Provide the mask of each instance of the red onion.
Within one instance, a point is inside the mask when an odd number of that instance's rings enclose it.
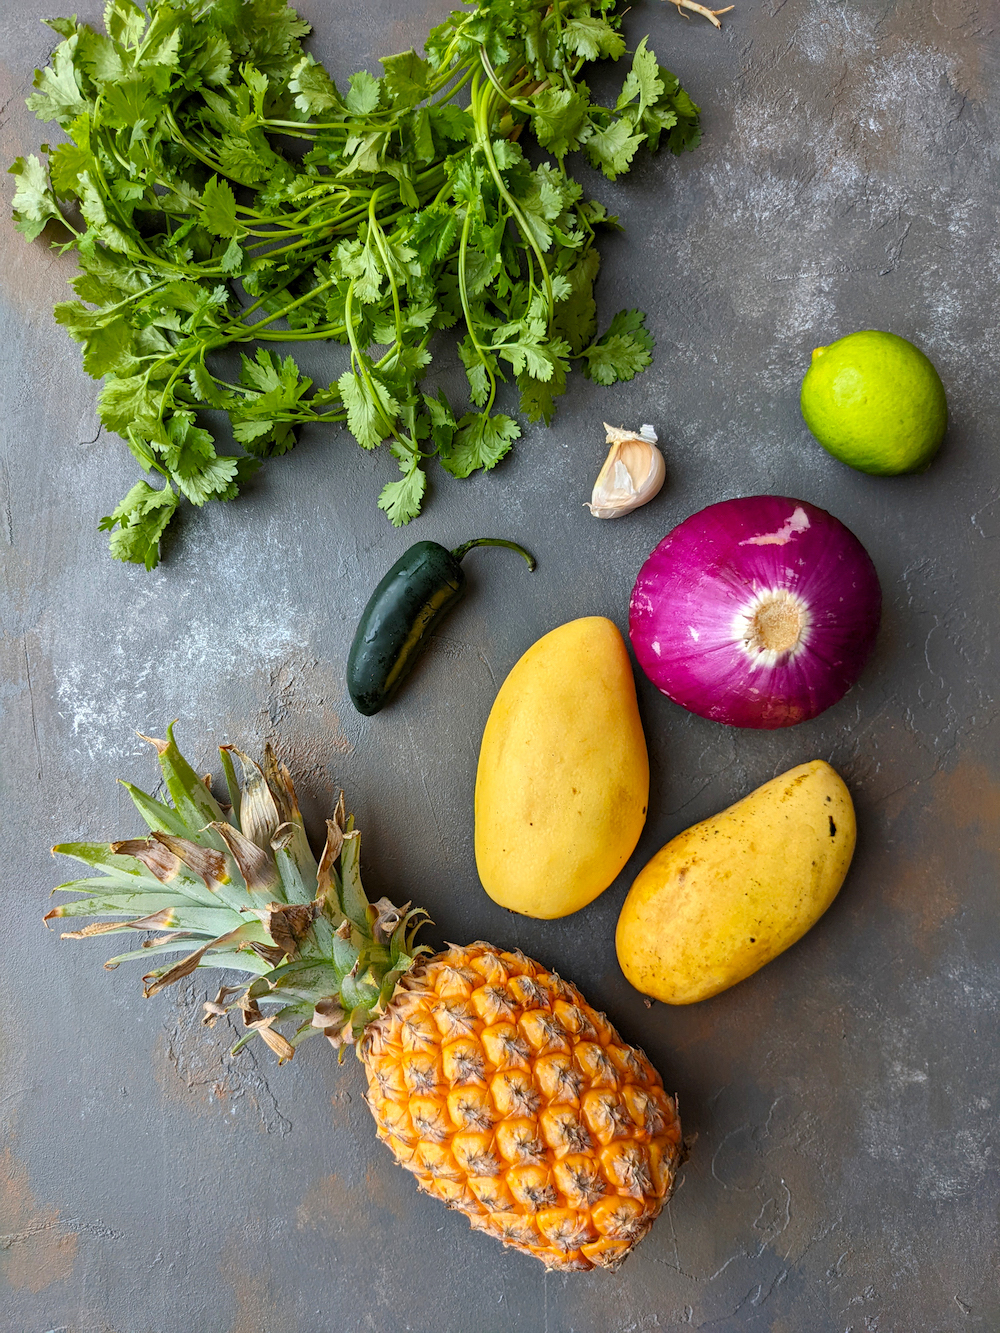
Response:
[[[661,692],[696,714],[734,726],[774,729],[811,719],[836,702],[856,681],[874,645],[880,619],[881,591],[873,563],[858,539],[836,517],[804,501],[772,496],[757,496],[716,503],[686,519],[660,542],[641,569],[630,602],[630,635],[640,665]]]

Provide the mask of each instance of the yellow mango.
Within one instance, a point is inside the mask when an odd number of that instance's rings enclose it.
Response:
[[[588,617],[567,623],[542,637],[517,662],[500,689],[487,722],[480,751],[475,798],[475,847],[478,872],[488,895],[500,905],[529,916],[548,919],[564,916],[585,906],[611,884],[632,854],[644,824],[648,802],[649,766],[630,660],[619,630],[608,618]]]
[[[817,759],[781,774],[721,813],[686,830],[663,847],[638,874],[623,907],[615,934],[619,961],[627,978],[639,991],[669,1004],[687,1004],[708,998],[750,976],[800,938],[830,906],[846,876],[855,847],[856,825],[852,801],[844,782],[829,764]]]

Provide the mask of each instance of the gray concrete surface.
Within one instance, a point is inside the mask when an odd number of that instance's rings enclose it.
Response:
[[[628,227],[604,245],[601,310],[643,305],[659,342],[651,370],[608,391],[577,381],[551,429],[530,428],[497,473],[461,484],[438,481],[424,517],[398,533],[374,509],[392,460],[362,454],[344,434],[316,432],[265,471],[239,502],[189,513],[165,564],[153,574],[112,563],[94,526],[136,473],[122,442],[97,430],[94,386],[51,314],[73,265],[0,221],[0,437],[2,441],[2,964],[0,968],[0,1328],[11,1333],[622,1333],[687,1326],[719,1333],[992,1333],[1000,1327],[998,832],[997,555],[999,536],[997,245],[1000,10],[985,0],[739,0],[721,33],[647,0],[625,19],[633,44],[643,33],[704,108],[705,142],[693,156],[648,158],[615,186],[580,172]],[[197,1017],[208,980],[144,1002],[137,969],[103,972],[104,946],[63,943],[39,921],[60,873],[47,848],[61,838],[133,835],[138,826],[116,776],[152,785],[154,762],[133,728],[157,734],[176,716],[180,741],[208,768],[218,742],[281,742],[314,830],[342,784],[364,828],[369,888],[427,904],[433,942],[486,938],[544,959],[578,984],[663,1071],[697,1140],[670,1208],[620,1273],[558,1276],[480,1236],[418,1191],[375,1140],[355,1059],[340,1068],[318,1042],[281,1070],[264,1048],[229,1058],[226,1031],[205,1032]],[[819,720],[778,734],[735,732],[686,714],[639,681],[654,774],[650,820],[620,881],[584,912],[551,924],[513,917],[488,902],[474,874],[471,804],[478,741],[498,682],[533,639],[573,615],[605,613],[625,627],[628,592],[643,557],[672,525],[712,500],[768,490],[805,498],[836,512],[868,546],[883,581],[886,615],[876,654],[857,688]],[[749,982],[691,1009],[647,1008],[618,972],[612,931],[631,876],[666,839],[789,766],[819,755],[843,772],[859,807],[859,851],[843,893],[815,931]],[[846,470],[813,444],[797,413],[797,389],[812,346],[871,325],[912,337],[935,359],[950,395],[951,426],[944,450],[925,476],[878,480]],[[536,550],[537,576],[500,552],[470,558],[471,590],[394,708],[370,720],[352,712],[342,678],[355,619],[383,569],[418,537],[455,542],[501,532]],[[448,0],[305,0],[316,52],[338,76],[419,41]],[[656,503],[620,523],[600,524],[581,507],[603,457],[601,420],[655,423],[667,450],[668,482]],[[6,163],[50,134],[23,107],[33,68],[48,56],[50,0],[6,0],[0,11],[0,154]]]

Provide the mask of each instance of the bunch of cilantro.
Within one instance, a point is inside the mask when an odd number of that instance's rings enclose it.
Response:
[[[431,31],[423,58],[411,51],[381,60],[384,74],[354,73],[343,92],[299,42],[310,29],[283,0],[149,0],[145,11],[131,0],[109,0],[103,35],[71,18],[50,21],[61,37],[28,102],[39,118],[62,126],[68,141],[14,162],[16,225],[30,241],[55,219],[77,255],[76,300],[57,304],[54,316],[82,346],[84,369],[103,381],[98,414],[160,485],[140,480],[102,523],[115,557],[154,567],[165,530],[183,497],[195,505],[232,498],[262,459],[285,453],[308,422],[344,422],[365,450],[387,442],[401,470],[377,501],[394,525],[405,524],[420,511],[430,457],[456,478],[495,466],[521,432],[516,421],[494,408],[498,382],[513,377],[527,420],[549,422],[572,363],[602,385],[631,378],[649,364],[652,341],[637,311],[620,312],[598,338],[593,287],[599,264],[594,229],[617,225],[566,171],[566,156],[579,149],[611,181],[628,169],[640,145],[685,150],[698,143],[698,108],[641,40],[614,106],[596,104],[583,77],[588,63],[626,54],[614,0],[478,0]],[[420,390],[436,332],[455,327],[468,380],[469,411]],[[270,345],[332,339],[350,347],[350,366],[331,384],[316,385]],[[219,453],[204,410],[225,411],[242,454]],[[238,347],[242,369],[227,371],[219,352]],[[543,151],[537,166],[524,153],[528,130]]]

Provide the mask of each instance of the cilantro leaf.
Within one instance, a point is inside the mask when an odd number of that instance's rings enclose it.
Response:
[[[244,266],[245,254],[234,235],[222,256],[220,266],[224,273],[231,276],[239,274]]]
[[[76,65],[76,51],[79,41],[79,34],[75,33],[57,46],[51,57],[51,64],[43,69],[35,71],[34,86],[38,91],[27,98],[27,106],[41,120],[52,120],[65,127],[83,112],[87,111],[90,104],[84,96],[77,76]]]
[[[636,49],[631,70],[624,83],[616,107],[631,123],[637,132],[644,131],[649,150],[656,151],[663,130],[671,130],[669,144],[675,153],[694,147],[700,137],[699,110],[680,86],[676,77],[657,63],[655,55],[649,51],[645,37]]]
[[[609,385],[621,380],[629,380],[649,365],[652,359],[653,337],[646,331],[643,314],[636,310],[620,311],[614,318],[607,333],[580,354],[585,358],[584,375],[598,383]]]
[[[162,109],[160,101],[142,73],[108,84],[103,94],[104,102],[102,113],[105,123],[119,128],[131,130],[131,138],[133,142],[144,135],[144,131],[154,124]]]
[[[231,456],[213,456],[196,465],[191,465],[185,470],[175,469],[173,474],[179,487],[190,502],[199,507],[211,499],[233,499],[238,491],[236,480],[239,470],[239,459]]]
[[[286,453],[296,442],[295,423],[305,396],[312,385],[312,379],[301,375],[293,357],[287,356],[283,359],[266,349],[260,348],[254,360],[242,355],[241,382],[256,392],[255,396],[237,399],[228,405],[236,439],[254,455],[273,457]]]
[[[241,353],[242,368],[241,380],[250,387],[264,393],[285,390],[293,393],[298,384],[299,376],[298,368],[291,356],[283,358],[265,348],[259,348],[254,360]],[[312,381],[306,380],[305,384],[307,388]]]
[[[196,426],[194,413],[189,411],[177,411],[157,423],[149,439],[150,444],[158,453],[169,470],[179,478],[193,476],[215,457],[214,440],[209,432]]]
[[[49,185],[45,169],[35,155],[29,155],[26,159],[19,156],[8,170],[18,178],[13,204],[16,229],[30,241],[34,240],[42,231],[50,219],[63,220]]]
[[[383,82],[387,96],[392,105],[401,111],[416,105],[428,96],[431,67],[412,50],[397,55],[380,58],[384,73]]]
[[[126,319],[120,317],[115,313],[109,315],[100,310],[91,311],[78,301],[57,304],[54,309],[55,319],[66,328],[73,339],[84,344],[83,364],[86,372],[95,379],[99,379],[127,359],[134,342],[134,334]]]
[[[294,103],[297,109],[306,115],[321,117],[332,111],[343,109],[343,104],[336,86],[323,66],[317,63],[313,57],[307,54],[296,64],[289,82],[289,90],[295,94]]]
[[[196,398],[201,402],[209,406],[218,408],[223,406],[224,400],[223,396],[210,373],[203,362],[197,362],[188,370],[188,378]]]
[[[576,90],[550,88],[539,93],[533,100],[533,129],[540,145],[559,157],[579,148],[593,130],[588,116],[589,102],[588,91],[585,86]]]
[[[351,75],[349,80],[350,90],[346,98],[346,106],[348,111],[355,115],[364,115],[372,113],[378,108],[381,97],[382,81],[376,78],[366,71],[360,71]]]
[[[490,373],[496,374],[496,361],[494,357],[480,352],[473,342],[470,333],[459,345],[459,354],[465,368],[472,402],[478,406],[483,406],[488,399],[491,387]]]
[[[626,50],[625,39],[604,19],[587,16],[575,18],[566,23],[561,40],[568,50],[588,60],[595,60],[606,56],[616,61]]]
[[[444,391],[439,389],[438,397],[422,396],[430,421],[430,436],[436,449],[448,449],[457,428],[457,423]]]
[[[147,15],[134,0],[111,0],[105,9],[104,19],[106,30],[112,39],[127,48],[133,48],[139,45],[146,27]]]
[[[600,266],[600,256],[596,248],[588,248],[564,275],[569,285],[569,293],[556,304],[553,317],[553,330],[565,339],[573,353],[577,353],[590,342],[596,330],[596,302],[593,295],[593,288]]]
[[[85,146],[71,142],[58,145],[49,155],[49,174],[55,194],[63,198],[69,198],[77,192],[81,173],[87,169],[93,159],[90,150]],[[86,138],[88,117],[82,117],[81,137]],[[74,122],[72,129],[80,122]]]
[[[537,381],[546,382],[552,379],[558,367],[566,368],[565,360],[570,350],[567,343],[546,337],[544,329],[538,329],[536,333],[529,327],[524,337],[511,348],[504,351],[503,355],[511,364],[516,374],[520,376],[524,372]]]
[[[612,121],[606,128],[596,129],[585,145],[585,153],[593,166],[599,168],[611,182],[629,169],[635,153],[644,141],[644,136],[633,133],[631,121],[623,117]]]
[[[222,237],[236,237],[240,230],[237,222],[235,197],[229,183],[213,175],[205,185],[202,195],[202,223],[213,234]]]
[[[553,367],[553,372],[547,380],[539,380],[526,373],[517,376],[517,383],[520,394],[520,408],[531,422],[543,421],[546,425],[550,424],[556,408],[556,399],[566,391],[566,363],[558,360]]]
[[[624,82],[622,90],[616,105],[616,110],[621,111],[637,101],[637,109],[639,117],[650,106],[654,105],[664,91],[664,85],[659,76],[659,68],[655,55],[648,48],[648,39],[643,36],[634,53],[632,67]]]
[[[650,364],[651,357],[648,351],[632,338],[619,335],[610,335],[583,352],[587,362],[584,371],[586,377],[604,385],[610,385],[619,380],[630,380],[637,373]]]
[[[467,413],[459,420],[456,432],[448,444],[439,448],[438,457],[443,467],[454,477],[466,478],[476,469],[491,470],[508,453],[513,443],[521,434],[520,427],[509,417],[501,414]]]
[[[223,34],[202,31],[201,36],[201,45],[193,50],[189,48],[185,51],[184,66],[184,79],[186,85],[193,86],[200,82],[210,85],[224,85],[230,81],[233,58],[232,49]]]
[[[237,10],[237,19],[231,30],[234,49],[268,75],[286,78],[302,53],[298,39],[310,32],[310,27],[285,0],[244,0]]]
[[[158,491],[144,481],[139,481],[128,493],[111,514],[99,520],[99,530],[110,532],[109,544],[112,556],[123,561],[144,564],[148,571],[158,565],[160,540],[177,507],[178,496],[169,485]]]
[[[353,280],[355,296],[364,304],[377,303],[381,295],[384,278],[377,248],[370,243],[363,246],[357,240],[342,242],[335,253],[343,275]]]
[[[103,424],[110,430],[124,436],[130,426],[151,427],[156,418],[162,395],[149,381],[147,375],[138,374],[130,376],[115,376],[108,379],[98,397],[98,413]]]
[[[676,116],[676,122],[668,138],[668,146],[674,154],[693,150],[701,140],[700,117],[700,110],[680,84],[679,80],[667,70],[660,66],[659,75],[664,85],[664,92],[657,105],[657,109],[669,107]]]
[[[338,380],[338,387],[348,414],[348,426],[361,448],[372,449],[390,436],[393,422],[399,410],[398,402],[372,371],[367,372],[371,388],[360,375],[348,369]]]
[[[420,467],[415,464],[400,479],[386,484],[378,497],[378,507],[384,511],[394,527],[404,526],[419,513],[426,486],[426,475]]]

